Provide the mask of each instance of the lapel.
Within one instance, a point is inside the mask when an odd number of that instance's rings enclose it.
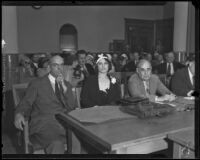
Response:
[[[185,67],[184,74],[184,78],[186,82],[186,84],[187,84],[189,88],[194,88],[194,87],[191,82],[189,75],[188,66],[186,69]]]
[[[152,94],[154,94],[155,91],[154,90],[155,86],[154,88],[155,84],[154,81],[152,77],[152,75],[149,80],[149,92]]]
[[[48,74],[47,74],[45,78],[46,84],[47,84],[47,88],[49,92],[50,96],[52,99],[53,100],[55,100],[60,103],[60,102],[56,95],[55,94],[55,93],[52,87],[51,83],[49,79]]]
[[[139,85],[138,83],[139,87],[138,85],[138,90],[142,89],[141,90],[142,94],[145,95],[146,95],[146,93],[143,81],[141,80],[138,74],[137,74]]]

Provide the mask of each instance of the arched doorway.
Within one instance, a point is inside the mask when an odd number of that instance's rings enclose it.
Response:
[[[68,52],[75,53],[77,51],[78,47],[78,38],[77,31],[75,26],[71,24],[64,24],[60,29],[60,33],[59,31],[60,37],[60,47],[63,52]]]

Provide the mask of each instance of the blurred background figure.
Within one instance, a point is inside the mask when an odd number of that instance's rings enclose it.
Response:
[[[77,55],[76,53],[77,57],[78,63],[74,69],[74,73],[73,74],[74,78],[81,80],[78,84],[78,85],[82,85],[83,84],[85,79],[90,75],[94,75],[95,73],[94,69],[92,65],[88,63],[86,63],[86,51],[84,50],[81,50],[77,51]]]
[[[158,74],[165,74],[169,77],[173,75],[177,70],[182,68],[186,66],[180,63],[175,61],[175,57],[173,52],[169,52],[165,54],[165,58],[166,60],[165,62],[158,65],[154,67],[154,72]]]
[[[191,96],[194,91],[195,87],[195,59],[192,55],[191,57],[188,57],[188,63],[187,67],[180,69],[172,76],[171,83],[171,89],[176,95],[181,96]]]
[[[136,71],[136,67],[139,60],[139,53],[137,52],[130,52],[129,54],[130,60],[124,67],[122,70],[122,71],[127,72],[135,72]]]
[[[94,66],[94,58],[92,54],[88,54],[86,57],[86,62],[84,63],[90,64],[93,68]]]
[[[152,65],[153,67],[162,63],[164,63],[163,55],[162,54],[158,54],[158,55],[153,58],[155,59],[152,59]]]
[[[20,58],[18,72],[19,70],[20,83],[27,83],[31,81],[32,79],[36,78],[37,74],[37,70],[35,66],[34,66],[32,62],[28,56],[22,55]]]
[[[121,54],[119,58],[119,62],[116,67],[116,71],[118,72],[122,72],[123,71],[123,67],[127,64],[128,60],[128,56],[124,53],[122,54]]]
[[[152,57],[151,53],[147,53],[144,55],[144,59],[148,60],[151,64],[152,58]]]
[[[38,61],[38,65],[37,74],[38,77],[42,77],[47,74],[48,74],[50,70],[49,65],[49,58],[45,57],[41,57]]]

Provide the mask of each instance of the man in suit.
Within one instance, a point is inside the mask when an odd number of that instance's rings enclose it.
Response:
[[[136,67],[139,60],[139,53],[137,52],[132,52],[128,55],[130,56],[130,61],[123,67],[122,71],[127,72],[135,72],[136,71]]]
[[[194,91],[195,85],[194,79],[195,73],[195,61],[194,59],[190,59],[189,62],[188,67],[183,68],[177,71],[174,75],[171,80],[171,89],[176,95],[181,96],[191,96],[192,92]]]
[[[94,75],[95,73],[95,71],[91,64],[87,63],[86,62],[86,51],[84,50],[79,50],[78,52],[77,50],[77,55],[78,63],[76,67],[74,69],[74,76],[75,78],[80,80],[80,83],[78,84],[82,84],[86,78],[90,75]]]
[[[29,124],[30,128],[29,130],[30,138],[33,144],[38,144],[42,146],[45,150],[47,154],[60,154],[64,153],[64,145],[66,140],[65,135],[65,131],[64,129],[55,118],[55,114],[59,113],[68,112],[74,109],[74,100],[71,86],[68,82],[64,80],[62,73],[63,73],[63,64],[64,62],[62,57],[56,55],[51,58],[49,66],[50,68],[50,73],[44,76],[31,81],[28,87],[25,95],[17,107],[15,113],[15,125],[17,129],[23,130],[23,126],[25,123],[25,118],[31,119]]]
[[[154,67],[153,71],[158,74],[165,74],[170,77],[171,76],[179,69],[180,69],[186,66],[184,66],[184,65],[180,63],[175,61],[174,53],[172,52],[167,52],[165,56],[166,62],[160,64]]]
[[[148,60],[142,59],[138,62],[138,64],[136,69],[136,73],[133,74],[130,78],[128,82],[128,88],[131,96],[134,97],[142,97],[149,98],[149,100],[153,102],[158,101],[163,101],[167,100],[171,101],[175,99],[175,95],[169,90],[165,87],[156,75],[152,74],[151,75],[152,68],[151,64]],[[157,94],[159,94],[162,96],[157,96]]]

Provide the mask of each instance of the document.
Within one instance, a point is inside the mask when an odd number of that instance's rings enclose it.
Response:
[[[74,110],[68,113],[68,115],[72,116],[72,117],[81,122],[90,123],[101,123],[112,120],[117,120],[131,118],[137,118],[136,116],[132,115],[131,115],[127,113],[122,112],[119,108],[121,106],[97,106],[99,107],[94,107],[82,109]]]

